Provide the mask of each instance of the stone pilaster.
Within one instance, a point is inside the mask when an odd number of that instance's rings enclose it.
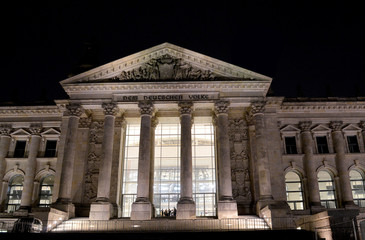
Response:
[[[72,182],[74,166],[74,162],[76,146],[78,127],[79,120],[83,110],[81,106],[77,104],[71,104],[66,106],[65,116],[69,117],[68,118],[68,125],[66,134],[65,139],[64,152],[62,162],[62,170],[60,174],[60,185],[58,197],[57,202],[51,206],[55,208],[68,213],[68,217],[73,217],[75,209],[72,203]]]
[[[312,212],[315,213],[323,210],[323,207],[321,206],[320,199],[319,191],[318,180],[316,169],[317,168],[313,154],[313,148],[314,144],[312,135],[310,131],[312,123],[311,121],[304,121],[299,123],[299,128],[301,129],[301,133],[302,151],[304,155],[303,163],[304,167],[307,177],[308,192],[309,198],[309,206]]]
[[[177,205],[177,212],[176,219],[194,219],[196,216],[196,209],[195,202],[193,201],[192,176],[193,171],[192,162],[192,139],[191,135],[192,121],[192,114],[193,102],[180,102],[179,105],[181,128],[181,140],[180,175],[180,198]]]
[[[342,207],[355,206],[353,199],[352,191],[351,186],[349,175],[345,153],[345,149],[346,147],[344,137],[341,130],[343,123],[342,121],[333,121],[329,123],[332,130],[332,137],[334,148],[336,155],[335,159],[336,165],[337,171],[338,169],[340,187],[341,191]]]
[[[263,102],[253,102],[249,110],[249,114],[255,127],[255,142],[256,148],[257,166],[259,179],[259,203],[258,205],[260,209],[266,205],[273,200],[271,184],[271,179],[269,163],[267,149],[267,145],[265,133],[264,119],[265,103]]]
[[[150,102],[140,102],[138,105],[140,110],[141,116],[140,142],[139,149],[138,174],[137,196],[136,200],[132,205],[131,220],[146,220],[151,219],[152,215],[152,205],[150,199],[150,192],[149,194],[150,186],[150,177],[151,155],[151,121],[154,110],[153,104]]]
[[[114,103],[105,103],[102,105],[104,113],[104,126],[102,148],[102,153],[99,172],[98,183],[97,195],[96,202],[92,203],[89,216],[91,220],[109,220],[113,215],[113,206],[110,202],[110,190],[111,178],[113,154],[114,134],[115,116],[118,112],[118,106]]]
[[[21,200],[21,205],[19,211],[23,213],[27,215],[30,210],[32,203],[32,196],[34,183],[34,179],[36,171],[38,150],[41,142],[41,137],[40,135],[42,128],[41,124],[32,124],[29,129],[31,133],[29,144],[29,151],[26,168],[25,173],[24,182]]]
[[[3,212],[5,207],[6,193],[6,191],[4,191],[2,182],[5,174],[6,167],[6,163],[5,158],[6,158],[8,153],[11,140],[10,131],[11,133],[12,127],[12,126],[8,124],[3,124],[1,125],[0,126],[0,212]]]
[[[228,126],[229,127],[228,113],[229,101],[223,100],[215,102],[214,109],[216,117],[215,122],[216,126],[217,146],[218,175],[218,218],[234,218],[238,216],[237,208],[237,204],[232,195],[232,187],[230,155],[230,149],[228,131],[229,131]]]

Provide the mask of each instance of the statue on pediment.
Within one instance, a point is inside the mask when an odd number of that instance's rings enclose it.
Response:
[[[158,79],[181,80],[187,79],[200,80],[207,80],[214,79],[214,74],[209,70],[205,70],[199,69],[186,62],[180,58],[176,58],[169,55],[168,53],[157,58],[152,59],[137,68],[128,71],[124,71],[113,79],[123,81],[128,80],[154,80]]]

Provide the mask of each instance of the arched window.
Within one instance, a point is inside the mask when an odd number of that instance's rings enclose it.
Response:
[[[292,210],[304,210],[303,191],[301,178],[300,177],[297,173],[293,172],[288,172],[285,176],[286,191],[287,201],[289,205]]]
[[[39,203],[39,207],[49,207],[52,202],[52,194],[54,183],[54,175],[46,175],[42,180],[40,188]]]
[[[349,176],[350,174],[350,179],[352,192],[354,201],[354,203],[361,207],[365,207],[365,188],[364,179],[362,175],[359,171],[355,170],[351,170]]]
[[[19,209],[21,203],[21,199],[23,188],[24,177],[21,175],[16,175],[12,177],[9,182],[8,191],[6,211],[9,213],[11,213]]]
[[[320,171],[318,174],[318,182],[319,186],[320,196],[321,205],[327,208],[335,208],[337,207],[336,202],[336,197],[335,186],[332,178],[330,174],[326,171]]]

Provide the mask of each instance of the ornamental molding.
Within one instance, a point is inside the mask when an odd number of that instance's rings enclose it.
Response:
[[[1,117],[6,116],[6,117],[11,116],[19,116],[38,115],[36,116],[45,115],[50,115],[54,116],[55,115],[61,117],[63,113],[62,109],[61,111],[57,106],[35,106],[37,107],[31,106],[14,107],[8,106],[10,107],[0,107],[0,115]]]
[[[351,112],[363,112],[365,109],[365,102],[354,102],[348,101],[350,102],[321,102],[313,103],[313,102],[305,104],[283,103],[280,110],[282,112],[305,112],[305,113],[309,111],[312,112],[322,112],[320,113],[329,112],[344,112],[342,111]]]
[[[208,79],[217,76],[228,78],[255,80],[262,80],[271,82],[272,78],[254,72],[213,58],[169,43],[164,43],[125,57],[61,81],[62,85],[77,83],[105,81],[123,81],[127,80],[154,79]]]

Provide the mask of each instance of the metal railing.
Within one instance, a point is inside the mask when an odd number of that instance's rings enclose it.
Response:
[[[257,230],[270,230],[271,220],[268,224],[264,219],[256,217],[250,217],[246,218],[222,219],[216,219],[210,218],[186,220],[166,219],[161,218],[144,221],[140,221],[125,219],[106,220],[106,221],[99,220],[77,219],[72,219],[62,222],[61,220],[57,221],[43,221],[42,232],[158,232],[170,232],[187,231],[191,232],[214,231],[234,231]],[[0,221],[0,232],[12,232],[14,224],[14,220]]]

